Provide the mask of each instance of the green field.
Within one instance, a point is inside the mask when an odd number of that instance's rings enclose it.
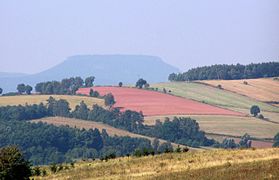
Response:
[[[201,129],[207,133],[221,134],[225,135],[234,136],[241,136],[247,133],[252,137],[259,139],[269,138],[273,138],[279,131],[279,124],[261,120],[257,118],[251,117],[228,116],[223,116],[201,115],[192,115],[190,116],[184,115],[177,117],[190,117],[196,120],[199,124]],[[150,125],[154,125],[157,119],[164,120],[164,116],[155,116],[151,117],[145,117],[144,123]],[[167,116],[172,118],[175,116]]]
[[[47,170],[47,176],[42,177],[33,177],[36,179],[53,179],[57,180],[64,179],[252,179],[279,179],[279,148],[270,148],[268,149],[258,149],[236,150],[213,150],[197,152],[175,153],[171,153],[153,156],[138,157],[125,157],[113,159],[106,161],[102,161],[98,160],[76,163],[74,167],[66,164],[67,168],[55,174],[51,173],[48,166],[40,167]]]
[[[168,82],[164,83],[152,84],[151,87],[156,88],[158,88],[161,92],[164,87],[167,91],[171,89],[171,93],[177,96],[179,96],[191,99],[209,104],[217,106],[224,107],[229,109],[234,108],[238,108],[249,109],[253,105],[258,105],[262,110],[266,111],[277,112],[279,113],[279,108],[262,102],[257,101],[251,98],[241,95],[224,90],[219,89],[205,85],[197,83],[179,82]]]

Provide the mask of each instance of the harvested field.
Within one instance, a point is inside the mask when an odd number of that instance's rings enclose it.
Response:
[[[232,80],[212,80],[198,81],[215,87],[220,84],[224,89],[233,92],[243,95],[265,102],[270,102],[274,101],[275,102],[279,102],[279,81],[274,80],[271,78],[262,78],[258,79],[252,79]],[[243,83],[246,82],[245,84]]]
[[[223,90],[217,88],[202,84],[198,83],[182,82],[165,82],[167,83],[162,83],[152,84],[151,87],[156,88],[158,88],[161,92],[164,87],[167,91],[171,89],[171,94],[182,97],[190,99],[221,107],[224,107],[229,109],[236,108],[251,109],[249,108],[253,105],[257,105],[262,109],[260,110],[275,112],[279,112],[279,108],[256,100],[252,98],[248,97],[235,93],[229,91]]]
[[[247,133],[251,136],[255,138],[263,139],[264,138],[272,138],[276,135],[275,134],[279,132],[279,124],[277,124],[265,121],[252,117],[225,116],[207,115],[181,115],[184,117],[190,117],[196,120],[199,124],[201,129],[207,133],[220,134],[232,136],[241,136]],[[156,119],[161,119],[159,120],[163,121],[165,116],[155,116],[151,117],[145,117],[144,123],[150,125],[155,124]],[[167,116],[171,118],[174,116]]]
[[[130,109],[136,111],[142,111],[145,116],[166,115],[171,115],[175,114],[178,115],[182,114],[201,115],[222,115],[243,116],[243,114],[238,112],[233,111],[217,107],[201,103],[191,100],[171,95],[167,94],[160,93],[155,91],[145,90],[133,88],[119,87],[94,87],[94,90],[99,92],[102,96],[111,92],[115,97],[116,103],[113,107],[118,107],[124,110]],[[76,93],[85,94],[89,94],[90,88],[80,88]]]
[[[74,109],[76,105],[80,104],[81,101],[84,101],[90,108],[94,105],[92,104],[97,104],[101,106],[104,106],[104,102],[102,99],[90,97],[83,96],[63,95],[19,95],[17,96],[4,96],[0,97],[0,106],[15,105],[21,105],[30,104],[28,105],[43,103],[47,103],[47,101],[46,100],[51,96],[56,99],[64,99],[68,101],[71,109]]]

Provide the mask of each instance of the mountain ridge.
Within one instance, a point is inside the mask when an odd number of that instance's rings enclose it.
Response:
[[[95,84],[100,85],[116,85],[120,81],[127,84],[135,83],[138,78],[143,78],[152,83],[159,82],[167,81],[169,74],[175,72],[179,72],[179,69],[175,67],[164,62],[160,57],[147,55],[76,55],[69,57],[61,63],[41,72],[35,74],[18,76],[14,77],[4,77],[0,76],[0,80],[1,88],[3,88],[4,92],[15,91],[17,84],[22,83],[29,84],[33,86],[37,83],[44,81],[61,80],[61,79],[76,76],[80,76],[84,78],[88,76],[96,76]]]

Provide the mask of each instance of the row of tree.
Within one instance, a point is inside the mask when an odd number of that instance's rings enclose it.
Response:
[[[67,94],[71,95],[75,94],[77,90],[81,87],[92,87],[94,82],[95,78],[94,76],[89,76],[91,77],[87,77],[84,81],[81,77],[76,77],[66,78],[61,81],[53,81],[41,82],[37,84],[36,84],[35,88],[36,92],[40,93],[41,94]]]
[[[171,81],[184,81],[201,80],[222,79],[226,80],[239,79],[261,78],[266,77],[274,77],[279,76],[279,62],[269,62],[265,63],[261,63],[244,65],[236,64],[238,65],[215,65],[193,68],[183,73],[174,73],[170,74],[168,79]]]

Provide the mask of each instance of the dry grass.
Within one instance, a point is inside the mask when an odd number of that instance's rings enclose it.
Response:
[[[251,117],[221,116],[199,115],[193,115],[189,116],[185,115],[186,116],[176,116],[179,117],[190,117],[196,120],[199,124],[201,129],[207,133],[211,133],[228,135],[235,136],[241,136],[247,133],[251,136],[257,138],[273,138],[275,134],[279,132],[279,124],[277,124],[261,120],[257,118]],[[154,125],[156,120],[156,119],[160,119],[162,121],[164,120],[164,116],[153,116],[151,117],[145,117],[144,123],[150,125]],[[171,118],[175,116],[167,116]]]
[[[73,109],[74,109],[76,105],[80,104],[81,101],[84,101],[90,108],[94,105],[92,104],[97,104],[101,106],[104,106],[104,101],[101,99],[90,97],[81,96],[63,95],[20,95],[18,96],[4,96],[0,97],[0,106],[15,105],[19,105],[19,104],[23,105],[27,104],[31,105],[32,104],[46,103],[46,100],[51,96],[55,98],[56,99],[63,99],[67,100],[70,104],[70,108]]]
[[[68,126],[81,129],[83,128],[89,130],[87,129],[92,129],[97,128],[101,133],[102,129],[106,129],[107,133],[111,136],[126,136],[138,138],[142,138],[150,140],[151,142],[155,139],[154,138],[138,134],[132,133],[128,131],[112,127],[112,126],[99,122],[89,121],[71,118],[59,117],[47,117],[49,118],[45,118],[34,120],[32,120],[30,121],[35,123],[38,122],[42,122],[55,125],[56,126],[68,125]],[[160,143],[162,143],[166,142],[165,140],[159,139]],[[173,146],[177,148],[178,144],[172,143]],[[192,150],[199,150],[201,149],[193,148],[189,148]],[[183,146],[181,145],[181,147],[185,147]]]
[[[279,103],[279,81],[274,80],[271,78],[263,78],[259,79],[252,79],[232,80],[213,80],[199,81],[216,87],[219,83],[225,90],[227,90],[240,94],[256,99],[262,101],[278,101]],[[242,82],[246,81],[248,84],[246,85]]]
[[[269,149],[230,150],[214,150],[198,152],[179,153],[175,153],[152,156],[138,158],[134,157],[124,157],[110,160],[106,162],[97,160],[93,162],[83,162],[76,164],[75,168],[68,170],[64,170],[56,174],[51,174],[45,177],[35,177],[35,179],[98,179],[253,179],[278,178],[279,174],[278,170],[279,166],[279,148],[271,148]],[[251,175],[250,172],[254,172]]]

